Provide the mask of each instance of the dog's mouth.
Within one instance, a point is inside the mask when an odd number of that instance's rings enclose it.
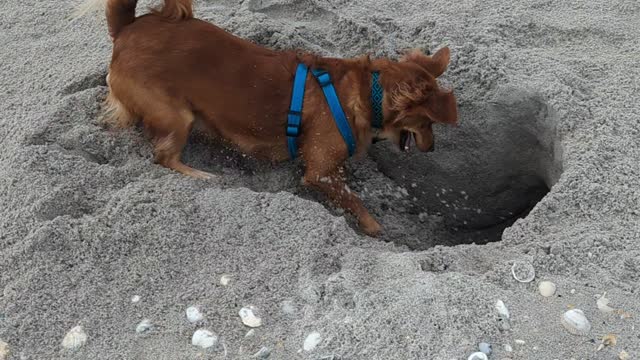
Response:
[[[412,142],[413,143],[415,143],[415,135],[411,132],[406,130],[402,130],[400,134],[400,136],[399,147],[401,151],[406,152],[410,150]]]

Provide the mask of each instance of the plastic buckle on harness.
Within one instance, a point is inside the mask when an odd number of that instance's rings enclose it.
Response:
[[[301,118],[302,113],[298,111],[290,110],[288,116],[288,121],[286,135],[290,137],[298,137],[300,132]]]
[[[318,72],[314,74],[321,87],[323,88],[332,84],[332,81],[330,76],[328,72],[323,70]]]

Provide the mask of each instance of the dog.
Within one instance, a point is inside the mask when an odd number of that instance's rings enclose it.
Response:
[[[430,56],[416,50],[409,51],[398,60],[365,56],[351,59],[328,58],[300,51],[275,51],[235,36],[212,24],[194,18],[192,0],[165,0],[163,5],[140,17],[135,16],[137,0],[92,0],[93,5],[105,6],[109,34],[114,45],[107,79],[109,94],[106,101],[107,120],[117,127],[131,126],[141,121],[153,141],[155,162],[190,177],[207,179],[214,175],[189,167],[181,161],[181,154],[194,123],[201,122],[213,134],[243,153],[275,162],[283,162],[299,154],[305,167],[302,183],[323,192],[334,204],[355,216],[362,231],[371,236],[380,235],[382,228],[346,184],[343,166],[350,155],[363,156],[375,137],[392,141],[403,151],[408,150],[414,142],[419,151],[428,152],[434,149],[433,124],[457,125],[457,103],[452,91],[440,88],[436,80],[448,67],[451,52],[446,46]],[[301,66],[311,70],[300,77],[304,94],[297,120],[293,154],[291,149],[290,118],[293,112],[292,86]],[[344,122],[340,124],[325,92],[329,87],[337,97]],[[323,84],[312,79],[320,68],[331,82]],[[372,103],[374,85],[379,88],[381,96],[376,104]],[[379,117],[378,129],[373,129],[372,120]],[[341,126],[352,132],[348,140]]]

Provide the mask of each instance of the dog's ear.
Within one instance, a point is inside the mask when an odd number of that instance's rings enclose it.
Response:
[[[424,54],[419,50],[415,49],[407,52],[400,60],[402,62],[412,62],[418,64],[435,77],[438,77],[443,74],[446,70],[450,61],[450,51],[448,47],[440,48],[433,56],[428,56]]]
[[[429,97],[425,103],[425,109],[429,117],[436,122],[449,124],[457,126],[457,108],[456,99],[452,91],[446,91],[438,90]]]
[[[412,80],[399,83],[391,94],[391,109],[402,113],[409,108],[420,104],[433,92],[433,88],[429,82],[412,79]]]

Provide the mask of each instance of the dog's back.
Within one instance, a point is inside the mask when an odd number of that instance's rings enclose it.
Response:
[[[292,77],[296,64],[296,55],[292,52],[276,52],[232,35],[212,24],[193,18],[191,0],[166,0],[163,7],[135,19],[136,0],[106,0],[107,23],[114,45],[108,80],[110,92],[107,102],[107,121],[118,126],[129,126],[141,120],[154,139],[155,145],[156,161],[165,166],[192,176],[207,177],[181,163],[178,157],[197,118],[204,122],[206,128],[230,142],[242,151],[276,161],[288,158],[284,133]]]

